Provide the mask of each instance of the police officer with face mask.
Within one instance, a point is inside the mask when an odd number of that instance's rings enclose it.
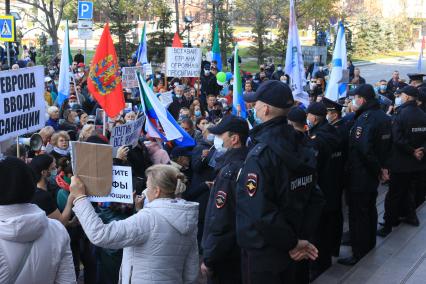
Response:
[[[377,234],[383,237],[387,236],[392,230],[392,226],[398,225],[401,213],[400,209],[405,207],[405,222],[414,226],[419,226],[419,221],[416,214],[416,190],[421,192],[423,199],[425,193],[421,186],[423,173],[426,169],[426,160],[424,156],[426,147],[426,115],[417,105],[416,100],[419,94],[417,89],[411,86],[407,86],[396,91],[396,100],[397,107],[393,118],[392,129],[393,138],[390,168],[391,172],[389,189],[386,195],[385,202],[385,213],[384,217],[385,221],[384,227],[378,230]]]
[[[364,84],[353,90],[350,95],[354,95],[353,103],[358,109],[355,115],[355,121],[350,133],[349,141],[348,164],[348,174],[349,176],[347,193],[349,202],[349,225],[352,249],[353,256],[339,259],[338,262],[344,265],[354,265],[376,245],[377,215],[376,200],[378,193],[377,189],[380,181],[388,180],[387,160],[390,152],[391,138],[391,123],[390,119],[380,108],[379,102],[376,98],[374,88],[368,84]]]
[[[247,122],[243,119],[232,115],[228,115],[223,118],[218,125],[208,129],[210,133],[216,135],[216,144],[222,143],[218,148],[225,149],[224,154],[217,159],[215,169],[217,175],[210,191],[210,195],[207,206],[202,244],[203,252],[203,264],[201,268],[202,272],[207,274],[211,283],[241,283],[241,251],[237,244],[236,235],[236,179],[239,171],[242,166],[248,152],[245,146],[249,130]]]
[[[336,129],[328,123],[326,119],[327,111],[326,106],[321,102],[315,102],[310,104],[307,110],[307,124],[309,128],[309,143],[315,150],[317,154],[317,162],[318,184],[325,197],[326,203],[322,213],[318,230],[316,234],[314,243],[320,251],[319,257],[313,264],[312,268],[313,280],[332,265],[332,250],[341,243],[338,237],[342,233],[337,230],[341,225],[342,219],[341,197],[342,193],[338,183],[338,179],[334,170],[333,159],[340,155],[341,157],[340,139]]]
[[[250,133],[252,147],[239,174],[237,184],[237,241],[242,250],[242,267],[243,283],[266,283],[270,284],[281,283],[301,283],[296,280],[295,271],[296,261],[307,259],[317,259],[317,249],[306,239],[315,231],[322,206],[322,201],[314,204],[313,200],[316,195],[316,163],[313,150],[299,143],[295,131],[287,122],[287,115],[294,103],[291,89],[285,84],[279,81],[271,80],[261,84],[254,94],[244,94],[244,101],[254,103],[255,116],[260,124],[253,128]]]

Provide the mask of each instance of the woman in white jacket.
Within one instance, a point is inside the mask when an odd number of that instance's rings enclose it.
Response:
[[[140,284],[151,283],[171,284],[188,283],[196,283],[199,269],[199,262],[197,240],[198,204],[175,198],[175,192],[181,192],[185,186],[183,182],[184,176],[174,167],[167,165],[156,165],[146,169],[147,183],[146,197],[149,202],[145,207],[136,214],[124,220],[104,224],[97,215],[85,194],[85,185],[76,177],[72,178],[70,190],[75,199],[73,209],[90,241],[97,246],[114,249],[124,248],[120,277],[120,283],[136,283]]]
[[[76,283],[74,268],[70,246],[69,236],[65,228],[59,221],[48,218],[43,210],[36,205],[30,203],[36,189],[35,181],[32,170],[21,160],[9,157],[0,160],[0,179],[2,183],[0,187],[0,283],[32,284],[47,283]]]

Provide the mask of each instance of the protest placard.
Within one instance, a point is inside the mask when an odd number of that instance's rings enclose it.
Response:
[[[122,82],[123,88],[134,88],[138,87],[138,83],[136,75],[136,71],[138,71],[142,73],[143,69],[142,65],[137,67],[123,67],[122,70]]]
[[[4,71],[0,72],[0,141],[4,141],[10,138],[39,130],[45,125],[45,114],[46,110],[44,98],[44,70],[43,66],[36,66],[34,67]]]
[[[182,48],[166,47],[166,77],[199,77],[201,68],[201,58],[202,54],[201,49],[197,48]]]
[[[88,198],[91,202],[112,202],[133,204],[133,195],[132,172],[131,167],[117,166],[113,166],[112,173],[112,181],[111,192],[106,196],[89,195]]]
[[[124,145],[129,145],[136,146],[142,130],[145,121],[145,117],[144,115],[133,121],[128,122],[125,124],[114,127],[111,133],[110,143],[113,147],[113,154],[114,156],[118,148]]]
[[[143,66],[143,73],[146,75],[144,76],[149,76],[153,74],[153,70],[151,64],[149,63],[145,64]]]
[[[110,192],[112,180],[111,172],[112,168],[112,149],[111,145],[98,144],[73,141],[71,144],[71,158],[73,174],[77,176],[82,180],[86,187],[86,191],[88,195],[107,196]]]
[[[161,93],[157,95],[162,105],[166,108],[170,107],[169,106],[173,101],[173,95],[171,91],[169,92],[167,92]]]

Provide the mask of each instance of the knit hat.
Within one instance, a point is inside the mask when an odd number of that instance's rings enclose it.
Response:
[[[8,205],[26,203],[30,203],[32,199],[36,189],[36,183],[35,178],[33,172],[29,166],[25,164],[22,160],[12,157],[7,157],[0,160],[0,179],[2,182],[0,189],[0,205]]]

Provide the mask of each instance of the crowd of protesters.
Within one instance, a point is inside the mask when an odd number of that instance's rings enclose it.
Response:
[[[196,142],[195,147],[179,147],[172,141],[167,142],[141,133],[136,147],[120,147],[113,159],[113,165],[123,165],[132,167],[135,204],[105,203],[89,203],[84,184],[72,173],[70,141],[108,144],[112,129],[141,117],[139,89],[124,89],[126,107],[118,117],[108,118],[106,125],[99,105],[87,88],[88,67],[80,50],[71,66],[73,77],[68,98],[58,106],[57,82],[60,62],[56,61],[46,67],[45,88],[46,126],[38,132],[43,142],[42,150],[34,152],[21,145],[18,158],[15,144],[6,150],[0,164],[0,175],[4,182],[0,194],[0,283],[73,283],[81,277],[87,283],[196,283],[206,278],[213,283],[309,283],[332,265],[331,256],[338,256],[343,234],[343,206],[349,206],[350,235],[343,241],[352,244],[353,257],[341,259],[341,264],[352,265],[374,248],[377,225],[376,197],[379,181],[396,188],[387,198],[385,225],[377,234],[386,236],[403,216],[409,224],[418,225],[415,208],[425,200],[425,133],[426,90],[421,73],[411,76],[411,82],[403,82],[395,70],[391,79],[377,82],[373,89],[350,62],[348,96],[337,103],[324,98],[330,70],[316,59],[306,69],[306,90],[309,94],[309,106],[293,100],[287,84],[291,78],[284,73],[282,65],[262,64],[254,75],[241,69],[242,85],[248,115],[247,122],[232,115],[233,91],[234,80],[231,73],[225,83],[217,80],[218,62],[203,60],[200,78],[166,78],[159,70],[149,77],[155,94],[171,92],[173,100],[167,107],[172,116]],[[281,161],[289,158],[299,161],[293,154],[315,149],[314,184],[308,199],[302,205],[312,204],[316,187],[319,205],[308,212],[284,201],[303,202],[281,189],[269,189],[267,185],[281,186],[280,181],[297,171]],[[403,139],[403,130],[391,129],[390,118],[400,119],[398,109],[408,105],[418,114],[416,123],[409,125],[420,129],[415,138]],[[407,167],[401,171],[392,168],[403,156],[394,161],[383,161],[389,153],[399,153],[404,140],[407,146],[405,150]],[[24,48],[24,62],[20,61],[10,69],[34,66],[36,50]],[[367,146],[358,146],[356,140],[370,132],[384,141],[367,141]],[[275,173],[272,163],[288,169],[275,174],[257,172],[262,162]],[[266,216],[247,226],[251,208]],[[383,132],[378,131],[378,125],[371,126],[370,116],[383,121]],[[286,142],[304,146],[289,154]],[[415,177],[417,183],[407,190],[399,189]],[[239,197],[241,190],[247,190],[250,200]],[[273,236],[296,235],[290,241]],[[123,67],[135,66],[135,60],[130,58]],[[296,218],[298,213],[319,218]],[[249,208],[254,200],[261,203]],[[290,228],[288,232],[274,230]],[[347,199],[342,202],[343,191]],[[280,226],[267,226],[279,222]]]

